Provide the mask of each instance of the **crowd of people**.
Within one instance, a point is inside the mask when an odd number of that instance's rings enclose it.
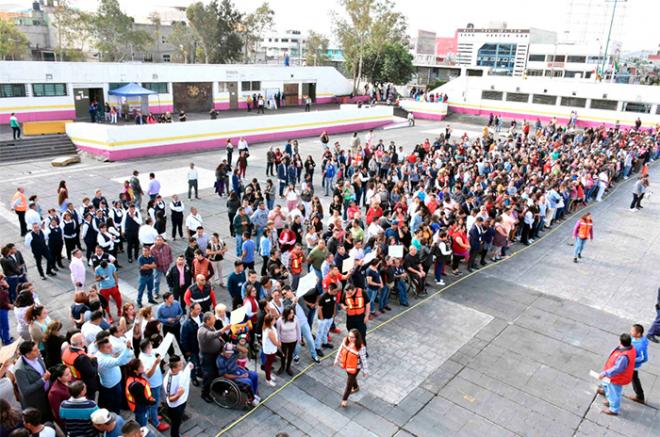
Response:
[[[233,144],[228,140],[225,157],[216,169],[216,194],[226,197],[230,233],[235,241],[234,251],[221,237],[225,229],[209,232],[196,206],[187,207],[177,195],[165,201],[154,172],[144,193],[137,171],[109,201],[100,190],[78,202],[70,198],[65,180],[57,188],[57,204],[44,211],[36,194],[28,197],[20,186],[10,202],[42,280],[68,269],[73,289],[68,320],[53,319],[39,295],[39,284],[29,279],[24,254],[11,242],[2,248],[0,287],[0,335],[4,345],[13,344],[8,313],[15,314],[15,334],[21,338],[17,359],[4,361],[0,370],[1,435],[22,435],[41,426],[75,435],[125,435],[148,424],[178,437],[191,385],[201,385],[201,399],[213,403],[212,385],[219,376],[240,386],[250,406],[260,403],[259,381],[274,387],[283,373],[293,376],[304,347],[316,363],[330,351],[337,350],[335,363],[347,372],[347,384],[340,404],[345,407],[351,393],[358,391],[357,374],[368,375],[367,325],[398,305],[408,307],[410,295],[423,296],[431,283],[444,287],[447,276],[457,277],[504,258],[515,241],[527,245],[591,201],[599,201],[614,184],[646,168],[644,164],[660,156],[659,138],[655,129],[588,128],[583,131],[568,130],[554,120],[547,124],[524,122],[499,139],[486,129],[479,138],[456,137],[449,126],[433,141],[426,139],[407,152],[402,145],[384,143],[370,130],[363,139],[356,132],[347,144],[331,143],[328,133],[321,134],[322,157],[317,164],[311,155],[303,162],[295,140],[267,151],[266,185],[245,176],[249,151],[246,141],[239,141],[238,162],[233,166]],[[133,268],[139,272],[137,301],[128,301],[119,288],[122,272]],[[575,261],[581,258],[585,240],[594,237],[588,213],[577,223]],[[189,199],[198,198],[196,169],[193,163],[187,173]],[[182,251],[174,247],[177,236],[188,244]],[[344,323],[348,335],[333,343],[333,335],[341,334]],[[129,409],[134,419],[125,422],[120,411]],[[635,191],[635,205],[641,207],[642,194]],[[321,183],[322,190],[315,190],[315,176]],[[310,286],[307,274],[316,278]]]

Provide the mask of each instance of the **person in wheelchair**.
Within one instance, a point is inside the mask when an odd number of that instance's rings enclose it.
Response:
[[[404,259],[404,269],[407,271],[416,287],[417,294],[426,294],[425,286],[426,276],[426,270],[420,259],[417,249],[414,245],[411,245],[407,254]]]
[[[232,381],[238,385],[241,390],[247,395],[248,401],[254,406],[258,405],[261,399],[258,395],[258,376],[257,372],[246,369],[238,365],[238,351],[233,343],[225,343],[222,354],[219,354],[216,363],[218,370],[218,375],[222,378]]]

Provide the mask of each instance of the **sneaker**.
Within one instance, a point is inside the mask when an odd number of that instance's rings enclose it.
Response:
[[[315,363],[319,364],[322,361],[317,357],[319,356],[315,357],[312,358]]]
[[[317,356],[322,357],[326,356],[325,355],[321,349],[316,349],[316,352]]]
[[[272,387],[275,387],[276,385],[276,383],[274,381],[270,380],[266,380],[266,384]]]
[[[647,339],[652,342],[656,343],[660,343],[660,340],[654,335],[647,335]]]
[[[634,212],[638,211],[637,210],[636,208],[630,208],[629,211]]]
[[[261,400],[260,396],[256,395],[254,395],[254,400],[257,400],[255,401],[260,402]]]
[[[205,402],[209,403],[213,403],[215,401],[208,395],[202,395],[201,397]]]
[[[152,299],[153,300],[148,300],[148,303],[153,305],[157,305],[159,303],[157,302],[156,301]]]
[[[293,360],[295,363],[299,363],[300,358],[299,355],[294,355]]]
[[[156,428],[159,432],[163,432],[169,430],[171,426],[164,422],[161,422]]]
[[[329,343],[324,343],[326,344],[322,344],[322,348],[331,349],[335,348],[334,347],[333,345]]]
[[[435,281],[435,284],[441,286],[442,286],[446,285],[444,281],[442,280],[438,281]]]
[[[574,263],[578,263],[578,260],[576,256],[573,261]]]
[[[251,403],[252,406],[257,407],[259,404],[259,402],[256,398],[252,400]]]
[[[384,308],[386,311],[391,311],[392,309],[389,305],[385,305]]]

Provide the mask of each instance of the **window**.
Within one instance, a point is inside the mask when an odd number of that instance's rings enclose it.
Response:
[[[612,110],[616,110],[617,108],[618,102],[613,100],[597,99],[592,99],[590,104],[590,108],[593,109]]]
[[[555,55],[554,58],[554,62],[565,62],[565,55]]]
[[[153,62],[153,54],[151,53],[145,53],[143,56],[143,62]]]
[[[483,44],[479,49],[477,53],[477,66],[481,66],[492,67],[494,71],[498,72],[505,75],[512,75],[514,67],[516,50],[516,44],[508,44],[490,43],[488,44]]]
[[[152,82],[148,83],[142,83],[142,87],[149,90],[154,91],[161,94],[165,94],[168,93],[168,83],[164,82]]]
[[[522,102],[527,103],[529,100],[529,94],[523,93],[519,93],[507,92],[506,97],[506,101],[515,102]]]
[[[551,105],[556,105],[557,101],[557,96],[548,95],[540,94],[534,94],[532,97],[532,103],[536,104]]]
[[[62,83],[47,83],[45,84],[33,84],[32,86],[33,96],[36,97],[67,96],[67,89],[66,84]]]
[[[0,98],[22,97],[26,97],[26,88],[24,84],[0,84]]]
[[[626,102],[625,101],[623,110],[626,112],[649,113],[650,113],[651,107],[652,105],[647,103],[635,102]]]
[[[532,62],[544,62],[545,60],[545,55],[539,54],[531,54],[533,55],[529,55],[529,61]]]
[[[586,56],[567,56],[567,58],[566,62],[573,63],[586,63]]]
[[[163,54],[162,57],[163,62],[167,62],[167,63],[171,62],[171,55],[169,54]]]
[[[567,97],[563,96],[562,98],[561,96],[561,106],[575,107],[579,107],[582,108],[586,107],[586,99],[584,98],[572,97]]]
[[[161,43],[164,44],[167,42],[166,38],[165,36],[161,36]]]
[[[108,90],[111,91],[122,87],[126,85],[128,85],[128,83],[109,83],[109,87]]]
[[[483,90],[482,93],[482,99],[487,100],[502,100],[503,98],[503,93],[504,92]]]
[[[261,82],[259,81],[251,81],[253,82],[248,81],[245,81],[241,82],[241,90],[245,92],[246,91],[260,91],[261,89]]]
[[[543,70],[531,69],[530,69],[526,72],[528,76],[542,76],[543,74]]]
[[[289,41],[289,39],[287,38],[282,38],[281,41],[283,43],[288,43]]]
[[[563,73],[563,71],[561,70],[545,70],[545,74],[543,74],[547,77],[562,77]]]

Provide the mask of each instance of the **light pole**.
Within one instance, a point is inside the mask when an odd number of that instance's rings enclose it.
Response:
[[[604,78],[605,72],[604,70],[607,57],[607,54],[613,26],[617,5],[619,2],[623,3],[628,1],[626,0],[605,0],[608,2],[612,2],[613,4],[612,14],[611,18],[607,37],[604,52],[601,71]]]

